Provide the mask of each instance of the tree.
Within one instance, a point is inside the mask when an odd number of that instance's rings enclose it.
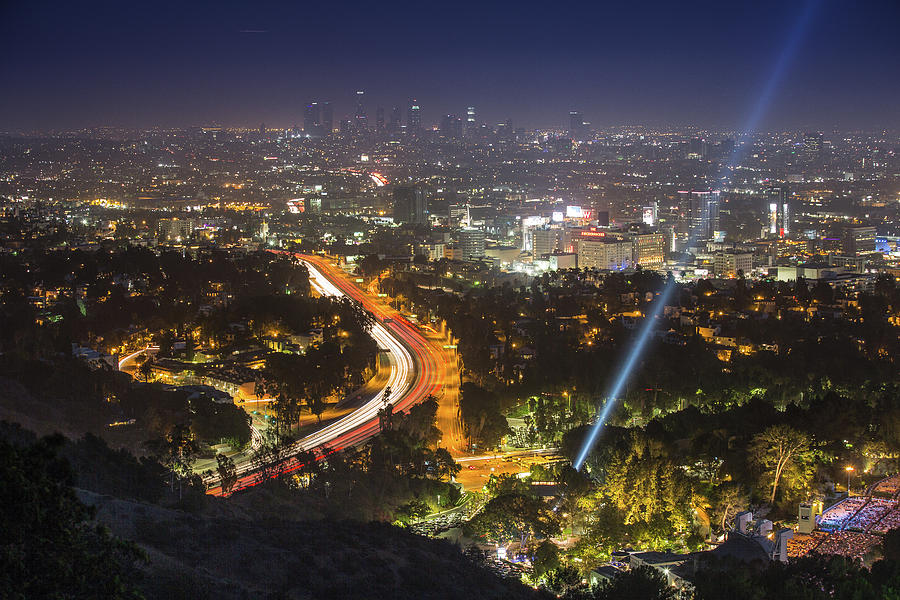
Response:
[[[535,549],[532,555],[532,562],[534,578],[537,580],[541,579],[544,575],[560,566],[560,555],[559,548],[551,540],[543,540]]]
[[[728,483],[717,486],[713,508],[714,514],[721,517],[719,521],[719,526],[721,531],[726,531],[726,522],[734,518],[739,511],[748,505],[749,499],[742,486]]]
[[[547,536],[555,535],[560,529],[559,517],[543,500],[520,494],[506,494],[490,500],[482,511],[470,523],[471,528],[478,534],[501,543],[519,539],[523,545],[534,535]]]
[[[79,501],[73,488],[74,477],[68,463],[57,455],[64,439],[57,435],[23,448],[0,441],[0,539],[0,586],[4,598],[109,598],[114,600],[140,598],[135,585],[136,563],[145,559],[144,555],[134,546],[111,537],[102,526],[91,525],[93,510]]]
[[[327,408],[327,401],[318,393],[314,391],[306,396],[305,401],[310,413],[315,415],[317,419],[317,423],[321,423],[322,415]]]
[[[439,447],[434,452],[433,458],[435,465],[435,470],[438,478],[451,478],[456,476],[460,472],[461,466],[452,457],[449,451],[444,448]]]
[[[406,432],[412,437],[419,440],[425,445],[434,445],[440,438],[441,432],[435,425],[438,403],[434,396],[429,395],[424,401],[414,406],[405,414],[396,416],[396,424],[397,428]]]
[[[798,470],[804,468],[811,459],[811,450],[812,440],[807,434],[796,430],[786,425],[774,425],[753,437],[748,448],[748,454],[751,462],[763,470],[764,476],[771,479],[771,485],[770,504],[774,503],[779,484],[785,475],[799,475]]]
[[[369,254],[360,260],[358,264],[358,272],[365,277],[371,277],[379,274],[384,267],[384,262],[379,258],[377,254]]]
[[[494,393],[487,390],[470,382],[465,382],[460,389],[460,415],[468,438],[472,441],[480,444],[485,447],[494,447],[498,446],[503,436],[509,434],[509,427],[505,417],[501,414],[499,397]]]
[[[231,403],[226,404],[218,403],[206,397],[200,397],[191,401],[191,407],[194,413],[191,422],[191,429],[197,438],[208,441],[212,444],[218,443],[225,439],[239,448],[250,442],[251,432],[251,418],[245,411]]]
[[[546,573],[543,583],[543,587],[559,597],[566,595],[583,587],[581,574],[573,566],[564,565],[555,568]]]
[[[144,379],[145,383],[148,383],[152,374],[152,360],[148,355],[137,369],[141,377]]]
[[[860,561],[840,556],[821,555],[813,553],[784,563],[772,561],[764,571],[734,560],[708,561],[701,568],[694,579],[696,600],[763,600],[776,598],[780,600],[826,600],[850,598],[856,600],[897,600],[900,596],[900,565],[890,560],[877,561],[869,571]]]
[[[287,467],[287,461],[291,453],[292,440],[289,436],[279,433],[272,428],[267,428],[262,433],[262,441],[254,450],[251,461],[257,473],[258,480],[264,482],[270,479],[279,479]]]
[[[227,496],[230,493],[237,481],[237,472],[236,467],[232,459],[223,453],[216,454],[217,466],[217,470],[223,495]]]
[[[199,448],[189,426],[182,424],[175,424],[163,440],[155,442],[156,450],[161,452],[160,462],[169,469],[171,476],[171,487],[173,491],[176,480],[179,484],[179,498],[182,494],[184,479],[190,479],[193,474],[192,467],[199,452]]]
[[[606,470],[606,480],[602,492],[619,510],[623,511],[625,524],[630,525],[638,523],[664,525],[668,528],[683,529],[689,525],[690,502],[692,495],[690,483],[676,463],[667,454],[663,446],[643,432],[635,431],[624,441],[627,445],[625,451],[613,453]]]
[[[886,533],[882,541],[882,553],[885,559],[900,563],[900,529],[892,529]]]
[[[669,585],[665,576],[655,568],[644,565],[621,573],[608,582],[598,587],[593,596],[596,600],[675,600],[677,596],[677,590]]]
[[[500,473],[499,475],[491,474],[485,486],[487,492],[490,497],[496,497],[508,494],[532,495],[530,485],[525,481],[513,473]]]

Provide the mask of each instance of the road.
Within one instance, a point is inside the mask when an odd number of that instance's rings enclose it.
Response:
[[[391,390],[389,399],[396,412],[405,411],[430,395],[440,396],[443,379],[446,375],[445,357],[435,345],[425,338],[419,330],[403,317],[374,300],[362,291],[341,272],[318,256],[294,254],[309,269],[311,286],[319,293],[328,296],[348,296],[370,312],[377,320],[370,333],[381,349],[390,354],[391,368],[387,383]],[[383,406],[384,387],[364,400],[359,408],[295,442],[291,450],[295,453],[303,450],[336,451],[361,444],[377,433],[379,427],[377,413]],[[235,489],[251,486],[261,482],[251,463],[245,463],[238,466],[239,477]],[[289,459],[284,470],[289,472],[301,468],[295,459]],[[208,492],[221,495],[221,488],[213,487]]]
[[[442,386],[438,399],[437,426],[443,434],[439,444],[448,450],[454,458],[470,455],[467,443],[459,416],[459,402],[460,372],[458,358],[455,347],[451,342],[450,336],[435,329],[427,323],[422,323],[419,327],[421,333],[431,344],[433,348],[442,358],[443,372],[441,376]],[[371,297],[378,297],[380,276],[371,280],[367,288]],[[382,309],[391,316],[402,316],[401,312],[382,302]],[[385,297],[386,302],[394,301],[389,297]]]
[[[505,473],[514,474],[531,471],[534,464],[542,464],[558,459],[558,449],[552,448],[550,449],[517,450],[456,458],[462,468],[456,479],[465,489],[473,491],[480,491],[492,474],[498,476]]]
[[[137,358],[142,355],[147,354],[153,358],[160,349],[156,346],[149,346],[134,352],[120,359],[118,363],[118,369],[129,374],[130,375],[135,378],[137,369],[140,365]]]

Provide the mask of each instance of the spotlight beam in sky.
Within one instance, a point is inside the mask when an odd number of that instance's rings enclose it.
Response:
[[[676,287],[675,278],[669,277],[663,288],[657,296],[631,344],[606,396],[606,400],[595,421],[573,465],[576,470],[580,470],[595,444],[601,430],[617,403],[618,398],[643,354],[654,328],[655,323],[662,313],[664,307]],[[749,115],[741,137],[741,142],[753,134],[767,111],[808,28],[819,0],[810,0],[806,4],[789,36],[784,48],[773,66],[772,72],[761,90],[758,98]],[[737,143],[724,173],[720,175],[719,180],[726,179],[738,164],[742,143]],[[708,211],[704,210],[701,221],[690,233],[687,246],[691,246],[701,231],[706,229],[704,221],[708,221]]]

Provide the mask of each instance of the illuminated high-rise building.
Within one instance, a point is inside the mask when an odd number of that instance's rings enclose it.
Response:
[[[686,207],[687,222],[690,234],[697,240],[707,240],[713,238],[713,232],[719,229],[719,207],[720,195],[719,191],[704,191],[693,190],[689,191],[679,191],[680,203],[682,210]]]
[[[614,238],[607,238],[606,232],[593,230],[582,231],[578,246],[578,268],[593,268],[613,270],[625,269],[633,264],[633,246],[632,241]]]
[[[789,194],[785,187],[779,186],[770,188],[767,192],[766,197],[767,218],[766,221],[767,232],[770,237],[784,237],[790,234],[791,228],[791,213],[789,203]]]
[[[395,105],[392,109],[390,119],[388,123],[387,128],[391,133],[395,133],[399,131],[401,127],[401,108]]]
[[[533,230],[532,235],[532,250],[533,258],[538,259],[544,256],[560,250],[561,242],[563,234],[563,229],[546,227]]]
[[[184,219],[175,217],[160,219],[157,224],[157,231],[159,240],[163,242],[174,242],[181,243],[189,240],[197,226],[197,222],[191,218]]]
[[[304,127],[304,133],[308,136],[313,136],[317,137],[322,135],[321,118],[321,108],[317,102],[311,102],[305,106],[303,119]]]
[[[476,137],[477,129],[476,118],[476,114],[475,107],[469,105],[466,112],[466,137],[471,138],[469,139]]]
[[[334,123],[333,112],[333,108],[329,102],[325,102],[321,104],[321,126],[323,135],[330,135],[333,131]]]
[[[813,162],[819,159],[822,155],[823,143],[823,134],[819,132],[815,132],[811,133],[807,133],[804,137],[801,152],[802,159],[806,162]]]
[[[876,228],[871,226],[848,226],[843,229],[841,243],[841,250],[845,256],[855,257],[874,252],[876,248]]]
[[[648,206],[642,207],[642,222],[648,226],[652,226],[656,225],[658,216],[658,204],[655,200]]]
[[[450,139],[458,139],[462,137],[462,121],[457,115],[446,115],[442,118],[440,132],[442,137]]]
[[[354,125],[358,131],[366,131],[368,127],[367,115],[365,110],[364,101],[364,91],[356,91],[356,109],[354,117]]]
[[[460,230],[459,237],[459,245],[461,250],[462,260],[468,260],[485,256],[485,231],[473,228],[465,228]]]
[[[428,209],[425,197],[421,189],[413,186],[399,186],[393,190],[393,212],[395,222],[402,223],[407,223],[419,225],[428,223]]]
[[[586,125],[582,113],[575,111],[569,111],[569,137],[573,140],[578,141],[582,141],[586,138],[587,130]]]
[[[645,268],[658,268],[664,265],[666,249],[666,241],[664,233],[645,233],[634,235],[632,239],[633,247],[633,264],[641,266]]]
[[[377,107],[376,112],[376,130],[380,132],[380,131],[384,131],[385,127],[385,112],[383,107]]]
[[[694,158],[707,159],[709,145],[705,139],[698,137],[692,137],[689,142],[688,147],[688,156]]]
[[[419,133],[421,126],[421,122],[420,107],[418,103],[415,99],[412,99],[409,104],[407,111],[407,127],[409,132],[413,134]]]

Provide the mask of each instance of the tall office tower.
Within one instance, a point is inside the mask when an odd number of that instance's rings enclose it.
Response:
[[[538,259],[545,255],[560,251],[563,230],[554,228],[541,228],[532,231],[532,254],[534,259]]]
[[[415,99],[412,99],[409,104],[407,111],[407,124],[408,132],[414,134],[418,134],[421,128],[421,122],[420,107],[418,103]]]
[[[458,139],[462,137],[462,121],[457,115],[445,115],[442,119],[440,129],[441,136],[448,139]]]
[[[647,233],[645,234],[635,234],[632,240],[633,244],[633,264],[647,268],[658,268],[662,266],[665,260],[666,241],[664,233]]]
[[[586,137],[586,124],[581,113],[577,111],[569,111],[569,136],[572,140],[581,141]]]
[[[841,248],[843,255],[854,257],[873,252],[875,252],[876,246],[876,228],[871,226],[846,226],[842,233]]]
[[[731,161],[733,155],[735,151],[735,141],[730,138],[726,138],[720,142],[719,147],[719,153],[721,159],[727,162]]]
[[[258,132],[260,136],[265,136],[266,132],[266,127],[264,123],[263,123],[259,126],[259,130]]]
[[[367,116],[364,105],[364,91],[356,91],[356,108],[354,118],[354,124],[358,132],[359,131],[366,131],[368,128]]]
[[[687,215],[690,235],[697,241],[707,240],[713,238],[713,232],[719,229],[719,209],[720,191],[701,191],[693,190],[691,191],[679,191],[680,205],[682,209],[687,206]]]
[[[401,127],[401,108],[395,105],[392,109],[390,119],[388,125],[388,130],[393,133],[395,133],[399,131]]]
[[[819,132],[812,132],[805,135],[803,140],[803,144],[801,152],[801,156],[804,161],[808,163],[814,162],[820,158],[821,158],[823,146],[823,134]]]
[[[621,270],[633,264],[633,246],[630,240],[605,239],[605,232],[584,231],[578,245],[578,267],[583,268],[593,268],[613,270]]]
[[[399,186],[393,190],[393,212],[395,222],[415,224],[426,224],[428,220],[428,210],[426,201],[421,189],[411,186]]]
[[[704,159],[706,159],[708,155],[708,144],[705,139],[697,137],[692,137],[689,142],[688,147],[688,153],[689,157]]]
[[[475,107],[469,105],[466,112],[466,137],[471,139],[476,137],[477,132],[476,115]]]
[[[323,135],[327,136],[333,133],[334,121],[333,108],[329,102],[326,102],[321,104],[321,127]]]
[[[379,131],[384,131],[385,127],[385,112],[383,107],[377,107],[376,112],[376,129]]]
[[[311,102],[304,107],[304,131],[307,136],[321,136],[321,112],[320,107],[317,102]]]
[[[790,234],[791,228],[791,214],[789,204],[789,194],[787,189],[782,186],[770,188],[766,194],[766,198],[767,218],[766,223],[768,235],[772,237],[784,237]]]
[[[485,231],[473,228],[465,228],[460,230],[459,237],[460,247],[462,260],[468,260],[485,256]]]
[[[642,207],[642,222],[648,226],[652,226],[656,225],[658,217],[658,203],[654,200],[650,205]]]
[[[194,230],[197,226],[197,222],[193,218],[183,219],[177,218],[170,218],[160,219],[157,224],[157,234],[160,241],[167,242],[183,242],[189,240]]]
[[[468,204],[450,204],[448,207],[448,217],[452,227],[459,224],[467,227],[470,222],[470,212]]]

